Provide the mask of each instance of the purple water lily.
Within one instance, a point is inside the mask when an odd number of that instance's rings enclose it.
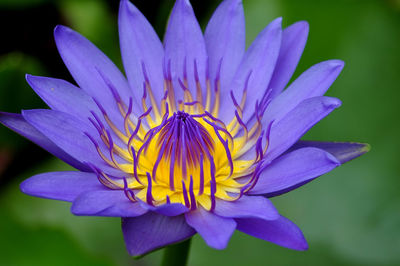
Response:
[[[80,171],[43,173],[29,178],[21,184],[21,190],[28,195],[72,202],[71,213],[78,215],[121,217],[123,233],[128,252],[135,256],[187,239],[198,233],[211,248],[224,249],[235,229],[291,249],[307,250],[307,244],[301,231],[295,224],[278,213],[269,198],[289,191],[306,183],[367,151],[365,144],[298,141],[304,133],[341,104],[340,100],[323,95],[338,76],[345,64],[339,60],[330,60],[314,65],[287,86],[303,51],[308,33],[308,24],[300,21],[282,30],[281,18],[275,19],[260,33],[249,48],[245,51],[245,25],[241,0],[224,0],[213,14],[203,35],[188,0],[177,0],[171,13],[163,44],[143,15],[127,0],[120,2],[119,23],[120,46],[126,78],[104,54],[85,38],[67,27],[57,25],[54,35],[60,55],[79,87],[64,80],[27,75],[27,82],[51,109],[41,110],[25,110],[20,114],[1,113],[0,120],[6,126],[32,141]]]

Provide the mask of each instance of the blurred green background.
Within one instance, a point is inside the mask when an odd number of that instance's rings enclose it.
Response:
[[[244,0],[248,45],[267,23],[276,17],[282,16],[285,27],[299,20],[307,20],[310,25],[309,39],[295,77],[314,64],[323,60],[336,58],[346,61],[346,67],[327,95],[340,98],[344,105],[310,131],[303,139],[368,142],[372,145],[372,150],[362,157],[341,167],[309,184],[285,195],[273,199],[279,210],[301,227],[311,247],[307,252],[292,251],[237,232],[233,236],[226,250],[218,251],[209,248],[198,235],[194,238],[188,265],[400,265],[400,122],[400,1],[396,0]],[[69,169],[66,165],[4,127],[0,127],[0,265],[158,265],[163,251],[158,251],[140,260],[131,259],[125,250],[119,218],[76,217],[69,213],[69,204],[26,196],[19,191],[19,183],[31,175],[42,172]],[[24,81],[24,73],[49,76],[72,80],[57,53],[52,37],[52,30],[57,23],[72,27],[90,39],[120,66],[117,24],[118,0],[85,0],[0,0],[0,20],[2,31],[0,47],[0,111],[18,112],[22,109],[43,108],[43,104]],[[134,2],[145,14],[162,37],[172,1],[143,0]],[[191,0],[201,25],[205,25],[219,1]]]

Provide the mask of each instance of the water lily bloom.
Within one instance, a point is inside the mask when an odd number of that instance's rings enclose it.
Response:
[[[307,250],[307,244],[301,231],[293,222],[280,215],[269,199],[298,187],[367,151],[365,144],[298,141],[309,129],[341,104],[339,99],[323,96],[345,66],[341,60],[329,60],[312,66],[287,86],[303,51],[308,34],[308,23],[301,21],[282,30],[281,18],[275,19],[259,34],[249,48],[245,50],[245,26],[241,0],[224,0],[211,18],[203,35],[188,0],[177,0],[171,13],[163,44],[144,16],[128,0],[121,0],[119,18],[120,47],[126,76],[94,45],[78,33],[64,26],[56,26],[54,34],[59,53],[78,86],[59,79],[27,75],[27,82],[51,109],[24,110],[21,114],[1,113],[0,120],[5,125],[74,167],[80,171],[43,173],[29,178],[21,184],[21,190],[28,195],[72,202],[71,212],[76,215],[121,217],[123,235],[129,254],[136,256],[187,239],[198,233],[210,247],[221,249],[225,248],[233,232],[237,230],[291,249]]]

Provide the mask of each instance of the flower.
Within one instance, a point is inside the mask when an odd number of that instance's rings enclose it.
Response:
[[[80,171],[43,173],[29,178],[21,184],[21,190],[28,195],[72,202],[71,212],[77,215],[122,217],[122,229],[128,252],[136,257],[161,247],[187,239],[198,232],[209,246],[218,249],[224,249],[235,229],[291,249],[307,250],[307,244],[300,229],[292,222],[278,213],[269,198],[289,191],[304,184],[367,151],[368,145],[353,143],[335,143],[299,141],[300,137],[319,121],[341,104],[337,98],[322,96],[340,73],[345,63],[339,60],[329,60],[313,66],[302,74],[284,90],[296,67],[304,48],[308,33],[308,23],[298,22],[282,30],[280,18],[274,20],[261,32],[250,47],[245,52],[245,34],[242,4],[240,0],[224,0],[213,15],[203,35],[188,0],[177,0],[171,14],[163,45],[146,19],[128,0],[122,0],[120,4],[119,25],[121,53],[127,79],[109,59],[89,41],[74,31],[64,26],[57,26],[54,35],[60,55],[79,87],[64,80],[27,75],[27,82],[48,105],[50,110],[25,110],[20,114],[1,113],[0,120],[3,124],[34,142]]]

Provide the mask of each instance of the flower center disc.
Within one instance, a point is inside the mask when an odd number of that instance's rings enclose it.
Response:
[[[219,142],[218,135],[222,138],[220,133],[216,133],[213,126],[209,124],[201,117],[197,117],[189,114],[183,111],[178,111],[168,118],[162,127],[156,132],[147,136],[147,144],[138,156],[138,164],[140,165],[139,176],[143,175],[146,172],[147,189],[141,191],[137,195],[140,199],[145,193],[147,202],[150,193],[147,191],[151,188],[151,194],[152,200],[159,203],[168,201],[183,203],[188,207],[195,207],[197,201],[201,200],[206,205],[210,208],[214,200],[217,187],[216,174],[216,169],[218,169],[218,174],[229,177],[233,169],[229,148],[226,143]],[[139,177],[140,180],[144,179]]]
[[[242,110],[246,96],[245,89],[240,105],[231,93],[232,100],[236,109],[234,118],[227,125],[218,118],[220,96],[219,79],[216,79],[214,91],[215,95],[215,103],[211,104],[211,84],[207,78],[207,92],[203,100],[200,83],[195,73],[197,92],[195,99],[188,89],[186,77],[180,84],[183,90],[183,100],[176,101],[173,84],[169,68],[164,74],[165,95],[159,104],[155,101],[145,69],[143,73],[145,78],[144,91],[142,100],[143,114],[135,118],[131,116],[133,101],[129,99],[129,106],[125,105],[114,89],[110,87],[113,93],[124,122],[122,131],[115,125],[101,105],[95,101],[103,115],[104,119],[112,132],[108,130],[97,116],[90,120],[97,130],[103,143],[99,143],[91,136],[87,134],[105,163],[123,173],[123,178],[109,175],[92,165],[101,183],[112,189],[124,189],[126,196],[133,201],[142,201],[152,206],[158,206],[171,203],[180,203],[191,209],[196,209],[199,205],[208,210],[214,210],[217,199],[232,201],[236,200],[256,182],[257,164],[263,157],[261,123],[256,111],[256,123],[248,129],[242,119]],[[242,160],[241,156],[248,152],[254,152],[253,160]],[[113,136],[119,138],[118,142],[113,142]],[[150,102],[151,106],[146,105]]]

